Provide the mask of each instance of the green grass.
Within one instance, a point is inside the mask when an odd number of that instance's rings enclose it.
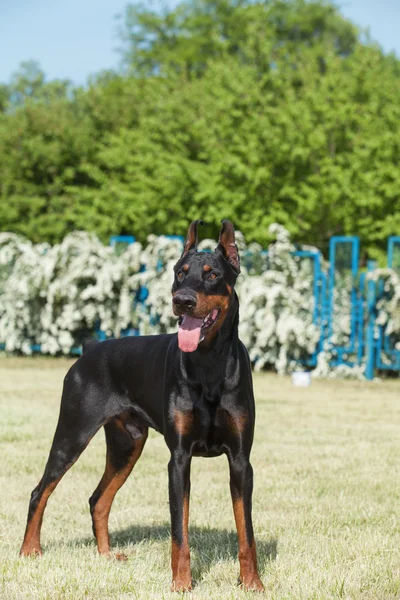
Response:
[[[374,384],[355,382],[314,382],[310,389],[293,389],[289,379],[257,374],[255,381],[258,415],[252,462],[255,471],[254,522],[262,577],[268,598],[283,600],[346,598],[382,600],[400,598],[400,505],[399,499],[400,463],[400,382]],[[23,536],[30,492],[41,477],[57,419],[61,385],[69,361],[1,359],[0,366],[0,599],[149,599],[178,597],[170,592],[170,552],[167,477],[168,453],[162,437],[153,433],[138,464],[113,505],[110,524],[114,548],[126,553],[130,559],[124,563],[98,557],[92,535],[87,501],[102,475],[105,453],[103,434],[99,433],[74,467],[68,472],[49,501],[42,532],[44,555],[41,559],[19,559],[18,552]],[[195,584],[192,600],[238,599],[250,596],[236,588],[238,570],[236,537],[230,498],[226,458],[193,460],[190,535]]]

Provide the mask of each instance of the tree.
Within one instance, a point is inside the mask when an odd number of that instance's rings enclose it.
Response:
[[[249,0],[184,0],[174,10],[153,11],[144,4],[128,5],[122,35],[126,45],[124,55],[125,62],[131,67],[134,73],[148,75],[176,73],[190,77],[203,75],[210,61],[233,56],[241,63],[256,65],[261,73],[273,68],[277,59],[287,58],[292,65],[297,64],[296,56],[305,48],[317,48],[322,52],[333,49],[338,55],[345,56],[353,51],[357,43],[357,29],[340,15],[333,5],[318,1],[294,0],[264,0],[257,2]]]
[[[333,6],[322,2],[287,1],[253,2],[242,0],[197,0],[160,14],[137,5],[128,12],[126,58],[132,68],[128,75],[105,71],[91,80],[87,88],[76,89],[46,80],[34,72],[16,80],[23,100],[0,112],[0,228],[27,234],[31,239],[56,241],[74,228],[93,230],[106,241],[111,234],[132,233],[142,242],[151,233],[184,233],[188,220],[201,217],[214,225],[205,233],[216,235],[220,218],[231,218],[247,237],[267,245],[269,223],[280,221],[299,243],[315,243],[325,250],[331,234],[360,234],[372,256],[381,256],[388,236],[400,230],[400,145],[400,60],[383,54],[375,44],[358,42],[356,28],[342,17]]]
[[[290,230],[296,240],[316,243],[325,250],[330,235],[359,233],[371,247],[398,228],[399,189],[398,154],[400,104],[392,101],[394,91],[400,101],[400,89],[392,86],[396,76],[397,63],[390,63],[377,49],[359,47],[342,69],[342,58],[335,55],[326,57],[326,75],[321,79],[318,61],[311,62],[308,57],[294,72],[290,69],[271,72],[261,80],[256,75],[256,68],[245,65],[238,66],[234,59],[213,63],[201,79],[190,81],[153,80],[147,91],[148,111],[142,113],[137,128],[125,127],[106,138],[98,153],[98,168],[94,176],[95,187],[85,189],[88,204],[96,202],[109,209],[101,218],[107,232],[113,224],[142,237],[145,233],[175,233],[183,230],[188,220],[199,216],[215,224],[214,235],[221,217],[231,218],[243,231],[248,239],[268,243],[268,224],[278,221]]]
[[[7,230],[26,235],[34,241],[48,240],[52,242],[61,239],[73,224],[73,200],[68,193],[68,186],[71,182],[85,184],[85,177],[80,169],[80,164],[89,158],[95,134],[90,121],[70,91],[70,83],[53,81],[46,84],[44,74],[34,64],[22,65],[20,71],[12,78],[5,112],[0,115],[0,168],[1,176],[0,199],[0,221],[2,230]]]

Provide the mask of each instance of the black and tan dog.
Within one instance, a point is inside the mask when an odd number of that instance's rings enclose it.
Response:
[[[228,457],[230,472],[230,486],[239,541],[240,581],[244,589],[262,591],[263,587],[258,574],[251,510],[253,475],[250,459],[255,419],[255,412],[250,363],[246,349],[238,338],[239,305],[234,287],[240,268],[233,227],[229,221],[224,221],[215,253],[197,252],[197,228],[200,220],[190,225],[182,256],[175,266],[175,277],[172,289],[174,314],[180,318],[178,334],[122,338],[98,343],[91,341],[85,345],[83,355],[72,367],[65,378],[58,424],[43,477],[31,496],[26,530],[21,555],[41,554],[40,531],[47,500],[65,473],[74,463],[99,429],[104,425],[107,447],[107,457],[104,475],[89,501],[94,533],[100,554],[110,555],[108,520],[114,496],[130,474],[144,447],[149,426],[163,434],[171,455],[168,467],[172,541],[172,590],[191,590],[191,580],[188,526],[190,483],[190,468],[192,456],[213,457],[225,453]]]

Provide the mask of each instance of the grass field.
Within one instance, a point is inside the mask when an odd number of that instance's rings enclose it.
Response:
[[[256,375],[255,384],[258,412],[252,463],[255,471],[254,520],[261,571],[267,598],[285,600],[348,598],[383,600],[400,599],[400,383],[316,382],[308,389],[294,389],[288,379],[270,375]],[[153,433],[133,474],[117,496],[110,517],[113,547],[128,554],[129,560],[123,563],[98,557],[92,535],[87,501],[103,473],[105,450],[103,434],[99,433],[74,467],[68,472],[51,498],[45,514],[42,539],[44,555],[41,559],[19,559],[18,552],[24,531],[29,495],[41,477],[57,419],[62,379],[70,362],[39,359],[0,359],[0,598],[6,600],[37,599],[140,599],[177,598],[170,591],[170,552],[167,471],[168,453],[161,436]],[[238,599],[250,596],[236,588],[238,572],[236,537],[229,492],[226,458],[193,460],[190,529],[193,573],[196,584],[188,598],[195,600]]]

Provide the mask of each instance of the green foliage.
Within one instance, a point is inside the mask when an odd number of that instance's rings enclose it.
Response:
[[[128,43],[125,59],[134,72],[148,75],[174,72],[190,77],[203,75],[210,61],[224,59],[231,55],[241,64],[256,65],[258,72],[263,73],[271,68],[271,62],[284,57],[292,64],[297,61],[296,54],[306,48],[334,49],[339,54],[347,54],[352,51],[356,43],[356,28],[343,18],[332,5],[317,1],[294,0],[290,1],[281,0],[252,2],[248,0],[191,0],[181,2],[174,10],[159,12],[149,10],[145,4],[128,5],[123,36]]]
[[[0,229],[24,234],[35,241],[57,241],[74,228],[93,230],[105,240],[112,234],[133,233],[142,242],[149,233],[183,234],[189,219],[201,217],[215,226],[205,233],[215,235],[220,218],[231,218],[249,241],[269,242],[268,224],[278,221],[300,242],[313,243],[324,249],[331,234],[360,234],[371,256],[381,257],[388,236],[400,230],[400,77],[400,62],[393,56],[385,56],[376,45],[359,43],[357,30],[331,4],[298,0],[259,2],[244,0],[192,0],[166,12],[155,12],[141,5],[128,6],[124,31],[126,74],[104,72],[92,80],[86,89],[74,89],[66,82],[47,82],[35,65],[25,65],[9,86],[0,88]]]

